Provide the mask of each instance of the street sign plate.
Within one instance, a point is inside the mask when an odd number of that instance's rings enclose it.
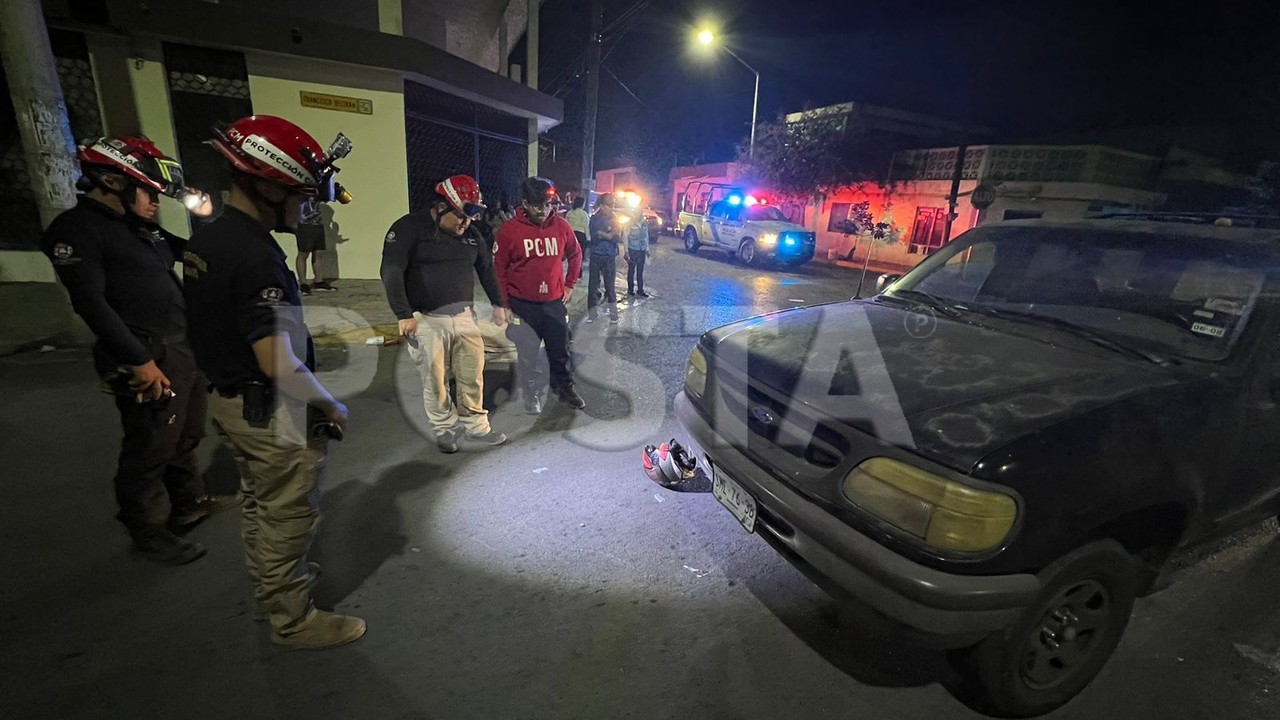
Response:
[[[997,192],[994,186],[984,184],[979,184],[972,192],[970,198],[971,204],[977,209],[982,210],[991,206],[997,198]]]
[[[713,465],[713,494],[720,503],[734,515],[748,533],[753,533],[758,511],[757,504],[754,498],[740,485],[722,472],[718,466]]]

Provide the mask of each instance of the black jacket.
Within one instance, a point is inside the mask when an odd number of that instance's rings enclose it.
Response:
[[[381,276],[391,308],[399,320],[412,318],[414,311],[429,313],[448,306],[469,306],[474,300],[474,278],[478,277],[492,305],[499,306],[503,303],[494,271],[491,247],[476,229],[471,228],[461,238],[438,232],[434,219],[427,211],[407,214],[393,224],[385,238],[381,267]]]
[[[151,225],[129,220],[96,201],[82,196],[77,205],[56,217],[42,236],[42,250],[50,259],[61,282],[67,288],[73,307],[98,338],[96,352],[101,372],[119,365],[140,365],[156,358],[161,345],[184,342],[186,326],[184,301],[181,286],[174,272],[175,259],[180,256],[185,241]]]

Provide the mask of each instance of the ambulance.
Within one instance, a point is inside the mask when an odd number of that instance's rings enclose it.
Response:
[[[815,233],[789,220],[781,210],[770,204],[767,197],[747,192],[735,186],[697,181],[691,183],[679,199],[679,221],[686,250],[695,254],[701,247],[710,247],[728,252],[746,266],[759,265],[771,262],[783,265],[800,265],[812,259],[815,252]]]

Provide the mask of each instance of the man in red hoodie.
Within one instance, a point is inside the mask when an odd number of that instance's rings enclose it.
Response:
[[[522,205],[512,221],[505,223],[498,232],[494,252],[494,268],[506,306],[514,316],[506,331],[518,349],[517,380],[523,384],[525,411],[536,415],[543,409],[540,395],[542,383],[537,369],[540,343],[545,343],[549,367],[551,392],[571,408],[582,409],[586,404],[575,390],[569,346],[570,332],[566,305],[581,274],[582,251],[571,227],[564,219],[551,211],[556,191],[553,183],[545,178],[529,177],[521,186]]]

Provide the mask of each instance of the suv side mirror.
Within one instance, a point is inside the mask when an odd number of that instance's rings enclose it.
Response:
[[[892,273],[880,274],[876,282],[876,292],[879,293],[883,292],[887,287],[901,278],[901,274]]]

